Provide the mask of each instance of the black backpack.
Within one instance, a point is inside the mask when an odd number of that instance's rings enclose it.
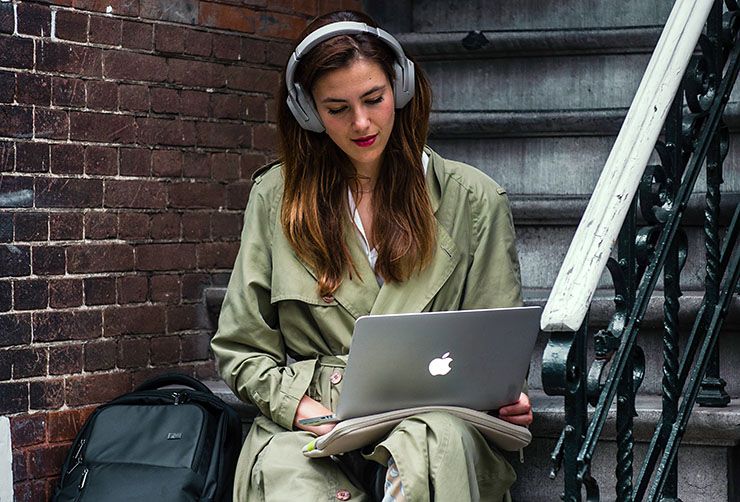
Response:
[[[75,439],[65,461],[60,481],[53,500],[57,502],[116,501],[178,502],[193,501],[231,501],[235,468],[241,446],[241,424],[238,414],[196,379],[180,374],[169,374],[146,381],[135,390],[97,408],[87,420]],[[170,385],[185,386],[190,388],[159,388]]]

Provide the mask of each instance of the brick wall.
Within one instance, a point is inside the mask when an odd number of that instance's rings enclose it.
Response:
[[[290,42],[314,15],[339,8],[361,8],[360,1],[324,0],[107,0],[63,0],[0,2],[0,415],[11,416],[15,500],[24,501],[48,500],[69,442],[94,405],[111,399],[157,373],[174,369],[205,379],[216,376],[208,345],[213,331],[204,309],[203,288],[225,282],[237,250],[241,221],[253,170],[274,156],[274,95]]]

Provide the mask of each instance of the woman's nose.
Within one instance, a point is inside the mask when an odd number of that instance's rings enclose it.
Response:
[[[356,130],[361,131],[367,128],[370,123],[369,116],[366,110],[360,108],[355,111],[353,118],[353,128]]]

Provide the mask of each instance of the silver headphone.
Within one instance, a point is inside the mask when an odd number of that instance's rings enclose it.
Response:
[[[322,27],[309,34],[297,47],[289,59],[286,67],[287,104],[290,110],[302,128],[319,133],[325,130],[311,96],[299,83],[294,82],[294,74],[301,57],[323,41],[336,36],[348,34],[372,34],[388,45],[396,55],[396,61],[394,65],[395,78],[393,83],[394,101],[395,109],[403,108],[413,97],[415,80],[414,65],[405,55],[400,43],[389,33],[379,28],[375,28],[363,23],[351,21],[343,21],[329,24]]]

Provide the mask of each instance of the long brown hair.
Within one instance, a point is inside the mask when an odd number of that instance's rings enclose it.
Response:
[[[281,218],[285,234],[298,256],[316,271],[319,295],[332,294],[340,286],[344,272],[358,274],[345,239],[356,237],[344,235],[350,218],[347,194],[348,185],[358,189],[355,169],[346,154],[324,133],[310,132],[300,127],[286,105],[285,71],[280,89],[278,116],[279,150],[285,180]],[[373,238],[378,252],[376,271],[386,282],[405,281],[416,270],[422,270],[432,259],[436,242],[434,218],[426,187],[421,155],[427,137],[431,100],[431,87],[422,70],[416,64],[415,95],[405,107],[396,111],[394,123],[374,190]],[[310,92],[320,77],[328,72],[347,66],[360,57],[378,63],[392,83],[395,55],[384,43],[371,34],[337,36],[323,42],[303,57],[296,70],[295,80]],[[368,15],[352,11],[329,13],[316,19],[304,31],[294,47],[310,33],[324,25],[339,21],[357,21],[378,27]]]

